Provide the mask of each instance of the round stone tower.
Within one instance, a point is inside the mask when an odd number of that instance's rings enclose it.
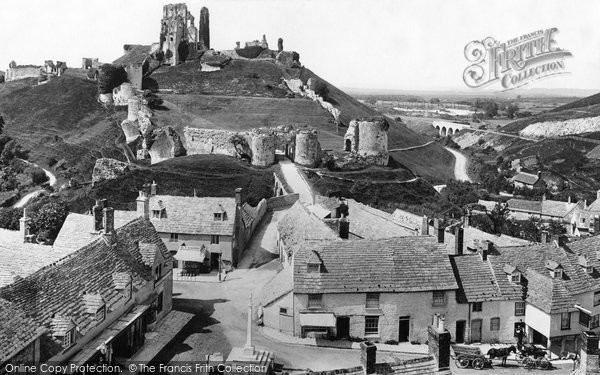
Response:
[[[301,165],[309,167],[315,167],[319,165],[321,160],[321,148],[318,139],[318,135],[316,130],[302,130],[296,134],[295,151],[294,162]]]
[[[138,117],[138,112],[141,108],[141,99],[140,99],[136,97],[133,97],[128,99],[128,118],[126,118],[130,121],[137,121]]]
[[[261,134],[253,134],[251,143],[252,159],[252,165],[256,166],[265,167],[272,165],[275,161],[275,144],[273,135]]]
[[[358,154],[363,156],[378,155],[384,152],[387,153],[388,147],[388,134],[389,124],[384,117],[376,117],[372,118],[364,118],[358,120]]]

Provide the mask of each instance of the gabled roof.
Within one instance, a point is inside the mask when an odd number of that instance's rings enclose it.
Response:
[[[545,312],[551,314],[576,310],[574,306],[577,302],[565,286],[562,280],[552,278],[541,274],[529,268],[526,272],[526,277],[528,281],[527,298],[525,300]]]
[[[415,231],[407,228],[399,224],[394,221],[394,216],[388,213],[368,206],[351,199],[347,199],[346,202],[349,211],[348,218],[350,222],[350,233],[365,239],[381,239],[393,237],[407,236],[414,235]]]
[[[377,240],[354,240],[308,241],[296,251],[294,265],[294,293],[344,293],[367,292],[412,292],[442,290],[452,290],[458,288],[444,245],[438,244],[435,238],[430,236],[411,236]],[[315,251],[322,261],[321,273],[307,273],[307,261]]]
[[[159,209],[159,200],[166,212],[166,218],[153,218],[151,214],[150,219],[158,232],[163,233],[196,234],[213,235],[227,235],[232,236],[234,231],[236,216],[236,207],[235,198],[229,197],[193,197],[160,195],[150,196],[150,210]],[[226,212],[228,220],[214,221],[214,213],[221,213]]]
[[[0,299],[0,364],[4,362],[20,351],[39,336],[46,332],[45,328],[39,326],[21,310],[6,300]]]
[[[57,245],[51,246],[29,243],[25,243],[19,231],[8,230],[0,228],[0,254],[3,254],[0,258],[0,287],[8,285],[20,278],[24,278],[38,270],[55,262],[71,254],[75,249],[61,247]]]
[[[586,157],[590,159],[600,159],[600,145],[599,145],[595,147],[592,150],[586,154]]]
[[[103,239],[99,239],[76,251],[70,256],[54,264],[41,269],[31,275],[12,284],[0,289],[0,297],[12,303],[14,307],[26,312],[29,318],[34,321],[36,327],[42,327],[51,330],[53,326],[53,319],[58,316],[71,319],[77,327],[80,334],[84,335],[96,325],[95,316],[89,313],[82,297],[85,291],[94,291],[100,295],[105,302],[108,312],[121,305],[124,297],[117,288],[112,273],[117,272],[131,274],[133,290],[139,289],[152,280],[151,270],[142,263],[138,247],[138,242],[154,243],[161,249],[161,253],[169,254],[158,234],[149,222],[140,218],[116,230],[113,246]],[[58,340],[44,350],[51,356],[62,350],[62,341]],[[23,322],[15,328],[25,330],[31,329],[28,322]],[[54,321],[54,329],[58,327]],[[0,353],[0,356],[8,353]]]
[[[467,255],[452,256],[451,260],[459,286],[460,291],[457,295],[458,302],[477,302],[484,301],[503,300],[508,299],[502,293],[499,287],[491,265],[488,261],[483,261],[479,254]]]
[[[307,240],[323,240],[328,239],[332,240],[338,238],[338,234],[334,231],[316,216],[309,212],[301,202],[297,201],[292,207],[288,209],[284,217],[278,222],[277,227],[280,238],[282,239],[288,252],[292,253]]]
[[[520,199],[512,198],[507,201],[508,207],[511,210],[515,210],[524,211],[528,212],[541,214],[542,210],[542,205],[541,201],[535,201]]]
[[[57,337],[65,337],[67,333],[77,327],[76,326],[72,319],[66,316],[54,316],[50,323],[50,329],[52,336]]]
[[[562,218],[567,216],[577,207],[578,203],[572,203],[560,201],[550,200],[544,200],[540,203],[542,203],[542,215],[553,216]]]
[[[538,182],[539,178],[536,174],[532,174],[524,172],[519,172],[511,179],[515,182],[518,182],[529,185],[533,185]]]
[[[259,296],[259,304],[265,307],[276,301],[293,290],[293,276],[289,267],[282,270],[264,285],[261,289]]]
[[[105,301],[100,293],[85,293],[83,296],[83,302],[85,306],[86,312],[89,314],[94,314],[101,308],[105,305]]]
[[[115,286],[115,289],[120,290],[122,290],[126,288],[131,282],[131,277],[128,273],[124,272],[115,272],[112,274],[113,280],[113,282]]]

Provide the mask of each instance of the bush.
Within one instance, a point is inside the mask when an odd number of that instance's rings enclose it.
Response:
[[[32,181],[35,185],[38,185],[47,182],[49,178],[48,177],[44,171],[41,168],[35,167],[31,169],[30,173]]]
[[[18,208],[0,208],[0,228],[3,228],[11,230],[19,230],[19,220],[22,215],[22,209]]]
[[[33,233],[37,233],[47,239],[54,239],[60,230],[69,212],[67,204],[63,201],[45,203],[39,210],[32,215],[31,220],[31,230]]]
[[[329,88],[325,82],[319,79],[316,79],[316,81],[314,84],[314,90],[316,94],[320,96],[325,100],[327,100],[329,92]]]
[[[127,74],[124,68],[115,66],[111,64],[104,64],[100,69],[98,79],[98,84],[99,92],[102,94],[112,93],[113,89],[119,86],[123,83],[127,81]]]

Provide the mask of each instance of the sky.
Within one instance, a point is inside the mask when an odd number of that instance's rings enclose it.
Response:
[[[233,49],[237,40],[243,42],[260,39],[264,33],[271,47],[276,49],[278,37],[283,37],[285,50],[298,51],[302,64],[338,87],[395,90],[478,90],[467,87],[463,81],[463,72],[469,64],[463,54],[467,43],[491,36],[502,42],[541,29],[556,27],[559,31],[555,38],[559,47],[571,51],[574,56],[564,61],[569,74],[537,81],[528,86],[532,88],[563,88],[600,89],[600,31],[595,28],[600,11],[600,1],[458,0],[187,0],[188,8],[198,21],[201,6],[207,6],[210,12],[211,46],[216,49]],[[3,40],[0,52],[0,70],[6,70],[11,59],[20,64],[40,65],[47,59],[67,61],[68,66],[80,67],[82,57],[99,57],[101,62],[111,62],[122,54],[122,44],[150,44],[158,41],[164,1],[152,0],[3,0],[0,9],[0,34]]]

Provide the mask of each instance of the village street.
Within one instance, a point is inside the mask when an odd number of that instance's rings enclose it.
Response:
[[[226,356],[234,346],[243,346],[246,339],[247,309],[249,294],[258,295],[262,286],[273,277],[282,268],[276,257],[276,224],[285,214],[286,210],[278,210],[266,214],[237,269],[228,275],[225,281],[219,282],[216,275],[208,281],[182,282],[174,282],[174,310],[195,314],[192,319],[154,359],[167,362],[190,361],[203,361],[206,355],[221,352]],[[274,351],[276,362],[289,369],[308,369],[319,371],[360,366],[360,350],[305,346],[275,341],[262,335],[260,329],[254,323],[252,335],[253,344],[256,348]],[[495,366],[493,370],[495,374],[523,374],[531,372],[515,366],[504,368]],[[467,374],[481,374],[481,371],[470,369],[457,369],[452,361],[452,369],[454,373]],[[551,372],[555,374],[568,374],[573,366],[569,363]],[[394,353],[401,358],[413,358],[417,355]],[[386,357],[386,353],[380,352],[378,358]]]

